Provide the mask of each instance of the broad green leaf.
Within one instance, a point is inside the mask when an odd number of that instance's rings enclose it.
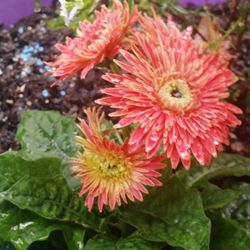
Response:
[[[218,250],[216,249],[225,250],[239,250],[250,250],[250,183],[242,183],[231,187],[236,191],[240,193],[237,199],[231,202],[221,210],[217,210],[215,214],[208,214],[211,217],[212,223],[211,250]]]
[[[16,137],[20,142],[22,146],[21,153],[23,158],[29,160],[33,160],[38,159],[44,157],[58,157],[65,160],[68,156],[76,154],[77,149],[75,141],[76,129],[73,117],[65,116],[61,115],[59,112],[53,111],[29,111],[25,112],[18,127]]]
[[[27,210],[20,209],[5,200],[4,202],[0,203],[0,238],[10,242],[19,250],[26,250],[31,243],[35,241],[47,239],[49,235],[52,231],[59,230],[63,230],[64,233],[68,233],[73,234],[76,232],[80,231],[84,233],[86,229],[80,229],[75,225],[67,225],[66,223],[58,222],[54,220],[48,220],[41,217]],[[72,250],[80,250],[80,248],[72,248]]]
[[[64,237],[68,246],[69,250],[83,250],[84,248],[83,242],[85,234],[85,230],[81,229],[75,229],[71,231],[67,230],[65,230],[63,231]]]
[[[16,249],[10,242],[6,241],[5,241],[0,238],[0,250],[16,250]]]
[[[188,171],[182,170],[178,172],[178,176],[190,187],[197,186],[203,182],[211,178],[222,176],[239,176],[250,175],[250,158],[245,157],[238,155],[228,154],[222,153],[224,154],[219,154],[217,158],[213,160],[211,166],[207,167],[201,166],[197,164],[192,164],[192,168]]]
[[[234,221],[239,225],[237,226],[242,228],[242,229],[247,231],[249,236],[250,236],[250,184],[248,183],[240,183],[242,184],[233,187],[235,191],[239,192],[240,193],[239,197],[227,205],[222,211],[222,216],[225,218],[230,219]]]
[[[7,200],[14,204],[22,209],[26,209],[34,212],[47,219],[54,219],[62,221],[69,221],[74,222],[83,226],[99,230],[102,223],[101,219],[97,218],[93,213],[89,213],[83,203],[84,203],[83,199],[79,198],[77,193],[74,193],[68,186],[61,172],[61,165],[59,160],[55,158],[45,158],[34,161],[27,161],[23,159],[17,154],[10,152],[0,155],[0,198]]]
[[[206,210],[211,209],[215,209],[223,207],[229,203],[237,198],[239,194],[239,192],[229,189],[222,189],[215,185],[208,183],[206,183],[203,188],[201,194],[202,199],[204,208]]]
[[[139,234],[135,234],[133,235],[128,237],[124,239],[122,239],[116,243],[117,249],[118,250],[136,250],[158,250],[162,249],[163,244],[162,243],[150,242],[144,239],[143,240]]]
[[[249,250],[250,248],[250,234],[238,227],[233,221],[228,219],[222,218],[220,214],[219,214],[211,216],[212,224],[212,230],[210,244],[210,250]]]
[[[101,250],[105,249],[110,250],[158,250],[162,249],[162,244],[154,242],[150,242],[142,238],[137,234],[121,239],[118,241],[114,241],[107,237],[103,236],[98,236],[98,237],[94,239],[90,239],[87,243],[84,249],[85,250]]]
[[[22,179],[27,177],[31,179],[35,178],[39,179],[44,180],[48,177],[56,180],[62,178],[61,174],[60,163],[59,159],[53,158],[47,158],[34,161],[27,161],[21,158],[18,153],[14,152],[7,152],[0,155],[0,189],[1,195],[7,190],[22,180]],[[31,191],[35,193],[40,191],[32,188]],[[45,181],[43,184],[46,185]]]
[[[204,213],[202,203],[200,198],[198,192],[186,188],[175,176],[166,180],[163,187],[154,189],[155,192],[145,197],[145,201],[142,203],[137,203],[125,208],[121,214],[122,220],[135,227],[145,239],[153,241],[165,242],[174,247],[181,247],[187,250],[204,250],[208,249],[208,244],[210,232],[210,222]]]
[[[105,249],[110,250],[117,250],[116,246],[114,241],[107,237],[103,236],[104,237],[100,237],[93,239],[91,239],[89,240],[84,248],[84,250],[101,250]]]
[[[73,117],[65,116],[61,115],[59,112],[51,111],[27,111],[23,116],[18,128],[16,136],[21,143],[22,147],[21,153],[22,157],[28,160],[35,160],[44,157],[56,157],[60,158],[63,162],[62,166],[63,172],[68,184],[72,190],[76,190],[79,186],[79,180],[73,177],[70,168],[69,163],[67,165],[68,157],[73,155],[77,152],[77,147],[75,141],[75,136],[77,132]]]

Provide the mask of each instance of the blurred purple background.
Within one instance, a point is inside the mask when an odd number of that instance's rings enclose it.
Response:
[[[0,0],[0,23],[4,23],[7,26],[13,24],[23,17],[26,16],[32,15],[35,5],[35,1],[33,0]],[[42,7],[43,6],[48,6],[52,4],[53,0],[41,0]]]
[[[34,1],[35,0],[0,0],[0,23],[4,23],[6,27],[12,24],[13,24],[23,17],[27,16],[32,15],[35,6]],[[213,4],[226,2],[228,0],[179,0],[180,4],[184,6],[185,6],[189,3],[191,3],[195,5],[201,5],[207,3]],[[43,6],[48,6],[52,4],[53,0],[41,0],[42,7]]]

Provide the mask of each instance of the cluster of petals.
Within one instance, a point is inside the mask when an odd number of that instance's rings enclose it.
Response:
[[[140,31],[135,32],[131,39],[133,45],[131,51],[119,50],[125,60],[115,62],[122,68],[124,73],[120,75],[108,73],[103,78],[115,85],[102,91],[109,96],[98,100],[98,104],[107,105],[118,110],[109,115],[113,117],[122,116],[121,120],[116,125],[117,129],[134,123],[139,124],[130,136],[129,145],[135,149],[144,144],[147,156],[152,157],[162,147],[171,161],[172,168],[176,168],[181,160],[186,169],[190,169],[190,162],[193,155],[201,165],[209,165],[212,157],[216,156],[218,152],[223,150],[223,144],[228,144],[229,128],[241,124],[235,114],[241,113],[240,109],[224,100],[229,96],[228,87],[234,83],[237,79],[228,67],[228,62],[224,60],[220,52],[213,52],[198,45],[191,37],[192,30],[189,26],[185,31],[180,31],[175,23],[171,19],[166,23],[159,17],[155,15],[151,17],[141,15],[139,20],[142,27]]]
[[[74,38],[66,37],[66,44],[56,44],[55,46],[60,52],[55,61],[47,64],[53,68],[48,72],[61,80],[67,79],[76,73],[80,72],[81,78],[85,78],[86,74],[96,65],[104,61],[104,59],[113,58],[118,52],[124,42],[124,37],[137,18],[138,13],[136,7],[132,10],[131,15],[127,2],[122,3],[117,0],[114,0],[112,10],[103,5],[100,10],[95,12],[96,18],[94,22],[92,23],[85,21],[80,23],[78,31],[78,36]]]
[[[123,144],[119,144],[113,140],[110,140],[107,136],[107,132],[101,130],[101,126],[103,119],[103,114],[100,113],[100,109],[85,109],[88,120],[88,125],[84,120],[80,120],[80,128],[85,137],[78,136],[77,140],[80,146],[83,150],[83,153],[79,153],[78,156],[71,159],[73,165],[72,169],[75,174],[81,178],[82,188],[79,195],[82,196],[86,194],[85,204],[91,212],[96,197],[98,200],[98,208],[101,213],[105,204],[108,205],[112,211],[116,205],[121,205],[122,201],[127,203],[127,198],[132,201],[138,200],[143,201],[143,193],[149,193],[145,186],[160,186],[161,182],[157,179],[161,174],[157,170],[164,168],[165,164],[160,161],[165,160],[165,156],[158,155],[147,159],[145,157],[144,147],[135,149],[131,149],[127,139]]]

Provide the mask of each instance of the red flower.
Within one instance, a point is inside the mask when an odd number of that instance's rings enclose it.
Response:
[[[138,123],[138,127],[133,132],[128,143],[135,148],[145,143],[145,147],[148,157],[152,157],[162,145],[172,163],[172,167],[176,168],[180,159],[187,170],[189,168],[192,153],[201,165],[209,165],[212,156],[216,157],[217,151],[222,151],[222,144],[228,144],[229,127],[233,127],[241,123],[233,113],[241,113],[240,109],[233,105],[222,100],[229,96],[228,87],[235,82],[236,78],[228,68],[226,60],[222,59],[221,52],[211,52],[207,50],[203,51],[191,37],[191,29],[180,32],[172,20],[166,25],[159,16],[154,18],[142,17],[140,21],[143,27],[143,32],[137,32],[133,37],[133,41],[136,45],[131,47],[133,54],[121,49],[121,53],[127,62],[119,61],[115,62],[127,73],[122,75],[106,74],[103,78],[114,84],[115,88],[107,88],[102,91],[111,97],[101,98],[97,103],[110,106],[119,110],[110,114],[110,116],[124,116],[115,127],[123,127],[133,123]]]
[[[125,0],[123,4],[116,0],[113,0],[113,10],[109,10],[103,5],[100,11],[95,11],[96,19],[94,23],[90,23],[86,21],[79,24],[78,37],[72,39],[68,37],[66,39],[66,45],[60,44],[56,44],[55,46],[61,53],[54,61],[47,64],[55,68],[49,71],[53,76],[58,77],[62,80],[64,80],[70,77],[77,72],[81,72],[81,78],[85,78],[86,74],[97,64],[102,62],[106,58],[113,58],[121,47],[126,33],[135,21],[137,17],[137,8],[134,8],[130,16],[129,7]]]
[[[106,137],[101,129],[101,125],[103,118],[103,114],[100,116],[100,110],[92,109],[85,110],[87,115],[89,124],[87,125],[85,121],[81,120],[80,128],[86,138],[81,137],[77,137],[77,141],[84,151],[76,157],[71,159],[71,163],[74,163],[73,171],[76,175],[81,177],[82,187],[80,194],[81,196],[87,193],[85,204],[91,212],[95,198],[98,198],[98,208],[101,213],[104,205],[109,205],[111,211],[116,205],[120,205],[123,200],[126,204],[128,197],[132,202],[136,199],[142,201],[143,199],[142,193],[149,193],[145,186],[158,186],[162,184],[155,178],[162,175],[155,170],[162,169],[165,165],[161,161],[166,157],[162,156],[156,156],[145,160],[145,155],[144,148],[134,149],[130,148],[127,139],[122,145],[117,143],[113,140],[110,140]]]

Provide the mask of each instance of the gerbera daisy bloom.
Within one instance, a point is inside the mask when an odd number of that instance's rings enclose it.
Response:
[[[81,177],[82,188],[79,194],[81,196],[87,193],[85,204],[91,212],[95,198],[97,197],[99,211],[102,212],[104,205],[108,205],[112,211],[116,205],[120,206],[122,201],[127,202],[127,198],[133,201],[136,199],[142,202],[143,198],[142,193],[149,193],[145,186],[160,186],[161,182],[155,178],[162,175],[156,170],[164,168],[165,165],[160,162],[166,157],[162,156],[155,156],[146,160],[144,148],[130,149],[127,139],[123,144],[119,144],[103,135],[105,134],[101,129],[101,125],[103,118],[103,114],[100,114],[100,109],[85,109],[88,120],[88,125],[84,120],[80,120],[80,128],[86,138],[77,136],[77,140],[79,144],[83,149],[83,153],[79,153],[77,157],[70,159],[73,164],[72,170],[76,175]]]
[[[124,116],[115,127],[119,128],[134,123],[139,124],[131,135],[128,143],[136,148],[145,142],[145,149],[149,158],[155,154],[161,145],[171,160],[172,168],[176,168],[181,159],[185,168],[189,169],[192,154],[201,165],[210,165],[211,156],[216,156],[217,152],[223,150],[222,144],[228,144],[229,127],[233,127],[241,123],[233,113],[241,113],[240,109],[233,105],[222,100],[229,96],[228,87],[234,83],[237,79],[227,67],[227,62],[223,60],[219,52],[204,51],[191,37],[191,28],[180,32],[173,21],[165,24],[160,17],[150,18],[152,22],[149,22],[149,17],[140,17],[144,32],[137,32],[132,39],[136,45],[132,47],[132,52],[122,50],[120,51],[127,62],[115,61],[126,73],[122,75],[106,74],[103,78],[114,84],[115,88],[107,88],[102,91],[110,96],[97,100],[97,103],[110,106],[119,110],[110,114],[110,116]]]
[[[126,1],[122,3],[116,0],[113,0],[113,10],[108,9],[106,6],[102,5],[101,10],[95,12],[96,20],[92,23],[85,21],[80,23],[78,33],[78,37],[72,39],[68,37],[66,39],[66,44],[56,44],[55,46],[61,53],[54,62],[47,63],[54,68],[48,72],[56,77],[59,77],[59,80],[64,80],[70,77],[77,72],[81,72],[81,78],[85,78],[86,74],[97,64],[102,62],[106,58],[112,58],[117,54],[123,43],[125,35],[136,20],[137,16],[137,7],[134,8],[131,14],[130,13],[129,7]]]

